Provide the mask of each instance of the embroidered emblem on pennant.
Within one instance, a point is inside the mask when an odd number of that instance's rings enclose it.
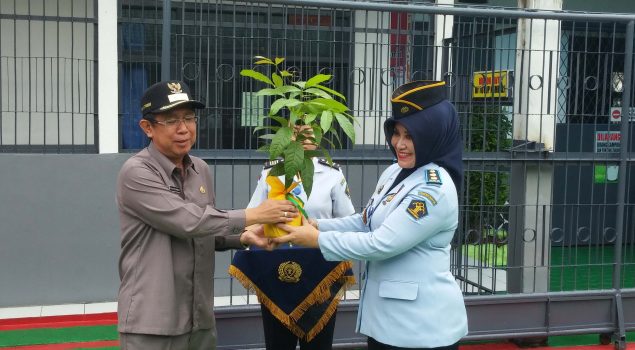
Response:
[[[287,261],[280,264],[278,268],[278,277],[280,281],[288,283],[295,283],[299,282],[301,274],[302,274],[302,270],[301,266],[297,263],[293,261]]]
[[[418,192],[418,195],[423,197],[427,199],[433,205],[437,205],[438,202],[437,201],[432,195],[426,192],[420,192],[422,191]]]
[[[435,169],[428,169],[426,172],[426,183],[429,184],[441,185],[442,183],[441,179],[440,178],[439,171]]]
[[[416,220],[417,220],[428,215],[428,212],[427,207],[424,201],[418,200],[412,200],[409,205],[407,209],[408,214],[414,218]]]

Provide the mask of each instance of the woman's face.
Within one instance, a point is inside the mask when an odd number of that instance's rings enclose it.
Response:
[[[402,168],[407,169],[415,167],[415,153],[414,146],[411,135],[407,131],[405,127],[401,124],[397,122],[395,125],[394,132],[391,139],[391,144],[394,149],[396,153],[398,165]]]
[[[303,125],[301,126],[295,126],[295,130],[296,134],[302,133],[305,138],[302,143],[304,150],[315,150],[317,149],[317,145],[313,142],[315,137],[313,129],[308,125]],[[295,140],[295,136],[294,135],[293,140]]]

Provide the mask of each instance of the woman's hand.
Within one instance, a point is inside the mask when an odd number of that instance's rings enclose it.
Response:
[[[310,224],[308,219],[303,216],[302,219],[302,226],[291,226],[284,224],[277,224],[278,227],[290,233],[281,237],[274,238],[271,240],[277,244],[287,243],[288,242],[299,245],[312,248],[319,248],[318,240],[319,232],[315,227]]]

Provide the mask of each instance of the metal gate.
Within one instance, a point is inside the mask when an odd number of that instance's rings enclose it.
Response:
[[[188,81],[196,97],[208,105],[202,113],[196,153],[215,166],[218,191],[222,192],[220,207],[243,207],[249,199],[264,154],[256,153],[259,133],[253,131],[268,102],[252,94],[260,88],[238,74],[242,68],[252,68],[253,56],[286,57],[287,67],[303,77],[326,71],[334,76],[329,85],[347,96],[349,106],[359,120],[356,143],[334,152],[334,158],[344,166],[358,210],[369,196],[381,171],[393,161],[382,134],[382,123],[390,114],[389,96],[395,87],[410,80],[430,79],[445,80],[462,121],[465,172],[460,219],[452,251],[452,270],[467,299],[470,332],[466,339],[488,339],[584,333],[611,333],[618,348],[624,348],[625,332],[635,328],[635,179],[633,172],[633,93],[633,42],[635,15],[569,13],[561,11],[530,11],[359,1],[268,0],[264,1],[168,1],[120,0],[122,94],[134,101],[149,83],[170,77]],[[259,308],[239,305],[239,296],[249,295],[222,270],[216,274],[217,295],[228,295],[230,306],[217,309],[221,348],[256,347],[263,343],[260,335],[246,336],[241,327],[258,324]],[[121,105],[121,149],[135,149],[144,145],[143,135],[135,135],[136,104]],[[335,340],[340,345],[364,341],[351,329],[357,302],[353,300],[341,307]]]

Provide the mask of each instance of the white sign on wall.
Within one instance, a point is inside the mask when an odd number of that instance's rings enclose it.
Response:
[[[596,131],[595,138],[595,153],[620,153],[620,145],[621,135],[619,131]]]
[[[621,107],[612,107],[611,106],[609,115],[611,123],[617,123],[621,122]]]
[[[609,114],[609,118],[610,122],[615,123],[620,123],[622,119],[622,107],[610,107]],[[630,121],[635,121],[635,107],[630,107],[630,111],[629,115],[630,117]]]

